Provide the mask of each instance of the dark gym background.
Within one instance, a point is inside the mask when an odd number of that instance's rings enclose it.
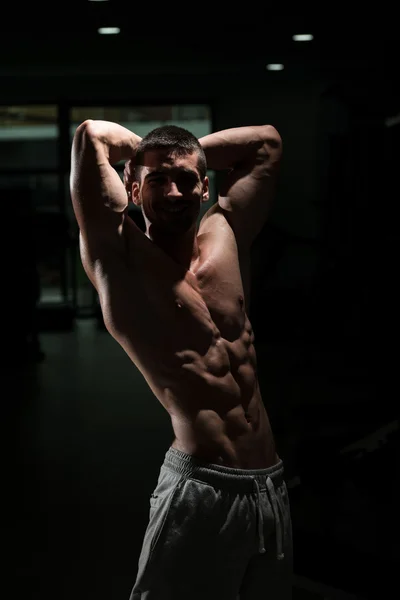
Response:
[[[84,118],[103,118],[133,125],[145,133],[158,123],[175,122],[202,134],[229,127],[271,123],[282,134],[284,150],[278,195],[270,217],[252,248],[252,299],[249,314],[255,332],[261,390],[274,428],[279,453],[285,462],[292,509],[295,556],[294,599],[388,598],[398,589],[399,547],[399,419],[396,371],[398,297],[395,292],[397,231],[400,111],[394,18],[379,7],[352,20],[337,7],[326,6],[322,15],[290,15],[291,9],[254,8],[248,16],[242,6],[236,17],[232,5],[218,22],[205,6],[153,8],[138,8],[126,2],[89,2],[7,7],[0,38],[0,187],[2,219],[2,351],[3,461],[3,546],[6,558],[7,599],[127,600],[136,576],[137,562],[148,517],[148,501],[173,434],[168,417],[126,355],[103,328],[96,295],[82,270],[77,243],[78,237],[69,194],[70,149],[74,129]],[[99,26],[119,26],[119,35],[99,35]],[[294,42],[293,34],[313,34],[312,42]],[[283,64],[283,70],[267,70],[267,64]],[[132,209],[131,214],[140,225],[141,214]]]

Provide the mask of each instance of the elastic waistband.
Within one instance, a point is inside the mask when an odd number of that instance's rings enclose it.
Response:
[[[254,481],[257,481],[264,489],[267,476],[272,480],[275,486],[279,486],[283,481],[283,477],[284,469],[282,460],[270,467],[262,469],[239,469],[227,467],[207,462],[188,454],[174,448],[170,447],[166,453],[163,465],[164,468],[168,469],[181,476],[196,479],[220,488],[233,487],[244,492],[250,492],[254,491]]]

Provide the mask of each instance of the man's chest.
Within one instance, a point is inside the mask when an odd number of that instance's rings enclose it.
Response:
[[[198,235],[199,259],[190,270],[185,269],[141,233],[129,247],[126,264],[122,265],[120,259],[114,269],[108,270],[102,279],[100,296],[113,324],[125,330],[129,322],[132,329],[146,329],[149,334],[159,328],[177,338],[194,335],[207,338],[211,331],[217,328],[224,339],[232,341],[239,337],[244,326],[248,304],[248,265],[239,255],[235,239],[231,230],[219,227],[218,231],[210,231]]]

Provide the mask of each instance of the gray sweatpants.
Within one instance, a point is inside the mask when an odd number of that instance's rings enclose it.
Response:
[[[129,600],[286,600],[291,598],[292,554],[292,534],[288,493],[283,477],[283,461],[269,468],[254,470],[238,470],[204,462],[171,447],[166,453],[155,490],[150,499],[150,516],[139,560],[137,578]]]

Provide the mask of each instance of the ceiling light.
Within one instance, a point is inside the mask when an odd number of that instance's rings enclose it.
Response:
[[[293,35],[292,39],[295,41],[312,41],[313,39],[313,35],[311,34],[296,34],[298,35]]]
[[[120,29],[117,27],[103,27],[98,29],[98,33],[101,34],[116,34],[120,33]]]
[[[284,69],[284,65],[282,64],[269,64],[266,66],[267,70],[275,71],[279,71]]]

